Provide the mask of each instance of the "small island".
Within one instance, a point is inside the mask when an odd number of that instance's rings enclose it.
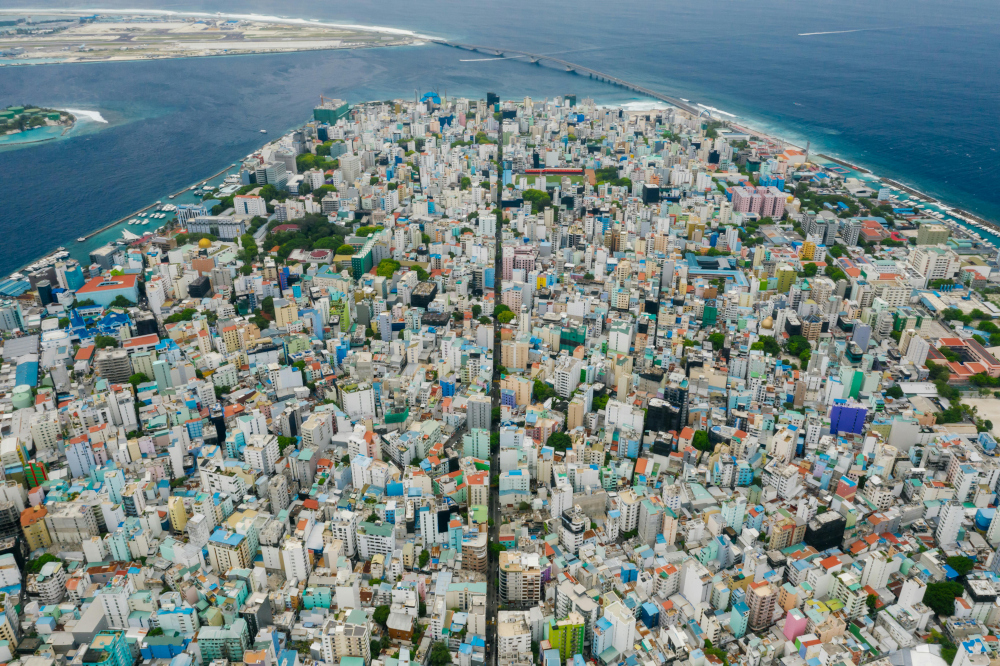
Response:
[[[329,24],[298,19],[244,15],[157,13],[128,12],[108,10],[99,14],[83,10],[50,10],[37,19],[19,9],[0,9],[0,54],[7,56],[0,61],[0,67],[73,62],[117,61],[290,52],[297,51],[383,47],[413,44],[418,40],[414,35],[400,31]]]
[[[10,106],[0,111],[0,137],[12,137],[16,135],[22,135],[25,143],[36,139],[36,133],[38,140],[46,140],[54,138],[72,128],[76,120],[75,115],[62,110],[26,105],[22,106]],[[48,132],[36,132],[44,128],[48,128]]]

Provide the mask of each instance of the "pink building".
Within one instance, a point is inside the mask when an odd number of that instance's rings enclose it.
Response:
[[[759,192],[747,187],[737,187],[733,189],[733,199],[732,197],[733,211],[741,213],[751,213],[760,214],[763,206],[763,197]]]
[[[805,633],[808,621],[807,617],[797,608],[793,608],[786,614],[783,634],[787,640],[792,641]]]
[[[512,273],[514,266],[514,249],[509,247],[503,247],[502,266],[502,280],[512,280]]]
[[[520,287],[513,287],[503,290],[501,297],[501,302],[509,308],[513,313],[519,313],[522,302],[522,293]]]
[[[758,193],[762,198],[762,204],[761,215],[764,217],[771,217],[776,220],[780,219],[783,215],[784,211],[786,195],[774,186],[766,187],[761,186],[756,189]]]
[[[514,258],[514,268],[523,270],[527,273],[535,269],[535,257],[530,254],[517,254]]]

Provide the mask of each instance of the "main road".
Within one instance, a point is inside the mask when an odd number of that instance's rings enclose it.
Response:
[[[492,546],[499,543],[500,515],[498,497],[498,488],[493,488],[493,476],[499,473],[499,450],[494,448],[492,442],[492,433],[499,435],[500,419],[491,418],[500,409],[500,346],[499,323],[495,318],[494,324],[493,375],[491,386],[491,412],[490,479],[488,515],[490,521],[488,530],[487,605],[487,664],[498,666],[499,650],[497,631],[499,603],[498,584],[499,568],[498,553]],[[502,280],[500,271],[502,252],[502,214],[497,217],[495,243],[494,274],[494,303],[501,293]],[[502,142],[497,148],[497,167],[502,163]]]

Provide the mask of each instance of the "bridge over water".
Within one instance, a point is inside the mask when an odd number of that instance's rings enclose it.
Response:
[[[474,52],[482,53],[500,58],[505,57],[523,58],[534,64],[545,62],[564,67],[566,71],[588,76],[593,79],[605,82],[663,101],[697,116],[703,113],[710,114],[708,110],[697,107],[678,98],[655,91],[594,69],[577,64],[551,55],[539,54],[524,51],[456,42],[435,38],[434,43]]]

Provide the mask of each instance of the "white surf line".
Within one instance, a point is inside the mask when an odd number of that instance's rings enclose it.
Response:
[[[888,27],[880,27],[856,29],[805,33],[800,33],[796,36],[814,36],[823,35],[844,34],[869,31],[887,31],[900,30],[908,27],[910,28],[927,27],[925,26],[892,26]]]
[[[733,118],[737,118],[738,116],[734,114],[730,113],[714,107],[699,103],[696,103],[696,105],[712,113],[716,113],[727,116]]]
[[[864,31],[868,29],[853,29],[851,30],[832,31],[820,32],[804,33],[800,33],[796,36],[814,36],[821,35],[844,34]]]
[[[87,9],[5,8],[0,10],[0,14],[14,14],[18,15],[31,14],[60,15],[78,16],[95,14],[180,17],[239,19],[243,20],[294,25],[338,28],[410,37],[418,39],[436,39],[433,37],[408,30],[378,26],[334,23],[303,19],[256,14],[162,10],[152,9]]]
[[[108,124],[108,121],[97,111],[93,111],[67,108],[62,110],[64,110],[74,115],[79,119],[85,119],[99,123]]]

